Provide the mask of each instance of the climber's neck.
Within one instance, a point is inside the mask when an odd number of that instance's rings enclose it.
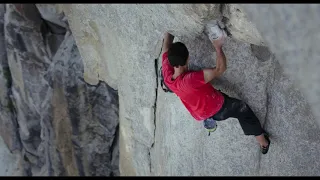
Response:
[[[187,72],[188,68],[187,69],[187,65],[184,66],[174,67],[174,73],[172,77],[173,81],[175,79],[180,75],[186,72]]]

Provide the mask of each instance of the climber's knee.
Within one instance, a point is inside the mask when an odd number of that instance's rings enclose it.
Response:
[[[249,106],[243,101],[240,102],[239,111],[242,112],[246,112],[249,108]]]

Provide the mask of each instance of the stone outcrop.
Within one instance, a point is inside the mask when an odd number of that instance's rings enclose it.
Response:
[[[1,135],[11,151],[16,149],[20,150],[23,159],[21,164],[23,171],[22,175],[79,176],[108,176],[119,175],[119,167],[118,104],[118,97],[117,92],[105,83],[100,81],[95,85],[90,85],[83,80],[83,62],[67,22],[61,12],[53,11],[54,5],[10,4],[5,6],[4,29],[4,37],[0,43],[5,43],[5,54],[1,54],[1,63],[2,77],[7,79],[1,82],[1,107],[11,101],[12,105],[1,110]]]

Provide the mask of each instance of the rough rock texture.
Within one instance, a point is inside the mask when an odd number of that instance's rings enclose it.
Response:
[[[293,84],[291,80],[282,73],[282,69],[276,60],[272,58],[264,62],[256,58],[251,51],[250,45],[236,40],[228,39],[225,44],[224,48],[228,61],[228,69],[222,77],[213,82],[215,87],[232,96],[242,99],[250,105],[266,129],[271,134],[272,144],[267,155],[262,156],[258,145],[253,137],[244,136],[243,132],[238,121],[232,118],[218,123],[218,129],[208,137],[201,122],[195,122],[182,105],[176,95],[165,93],[159,88],[158,93],[155,145],[151,154],[153,174],[158,175],[260,175],[320,175],[318,169],[320,165],[317,159],[320,154],[320,136],[319,129],[315,125],[314,118],[306,101],[299,91]],[[193,41],[183,40],[190,50],[191,64],[194,69],[202,67],[212,67],[215,55],[210,44],[204,35]],[[308,164],[313,164],[312,168]],[[201,58],[201,62],[197,61]]]
[[[63,175],[67,176],[83,175],[102,176],[119,175],[118,161],[119,157],[118,114],[118,93],[102,81],[93,86],[86,83],[83,79],[83,63],[72,34],[61,17],[61,14],[54,16],[54,12],[41,8],[40,13],[35,5],[31,4],[6,5],[5,22],[6,59],[11,73],[12,85],[9,90],[12,91],[13,111],[11,116],[16,117],[18,128],[7,129],[11,133],[18,132],[18,142],[8,143],[10,148],[13,144],[22,144],[21,152],[23,159],[22,165],[24,170],[24,175]],[[15,118],[7,119],[1,117],[0,121],[3,125],[8,122],[14,122]],[[46,14],[43,18],[51,21],[43,20],[41,15]],[[48,9],[55,9],[54,4]],[[1,115],[6,112],[1,109]]]
[[[174,34],[188,35],[191,38],[201,33],[203,29],[200,19],[207,14],[212,15],[216,7],[213,5],[203,5],[199,6],[189,5],[120,5],[100,4],[98,5],[63,5],[64,12],[66,13],[70,26],[75,37],[82,57],[85,59],[85,78],[87,82],[94,84],[100,79],[104,80],[113,87],[118,89],[119,93],[119,118],[121,126],[120,130],[122,138],[120,153],[124,158],[120,166],[129,166],[139,167],[139,169],[131,170],[127,169],[129,175],[133,174],[140,175],[150,175],[150,160],[149,153],[154,141],[154,121],[156,90],[155,58],[158,56],[162,33],[167,29],[171,29]],[[202,11],[203,7],[208,11]],[[159,17],[164,17],[164,19],[159,19]],[[179,29],[179,33],[175,31]],[[188,24],[182,22],[189,22]]]
[[[11,83],[12,85],[11,74],[9,68],[7,59],[7,55],[5,47],[4,24],[5,5],[1,3],[0,8],[0,50],[1,48],[0,57],[0,113],[0,134],[4,141],[7,145],[10,151],[20,150],[21,146],[19,139],[18,133],[16,131],[18,127],[14,113],[14,109],[11,98]]]
[[[246,14],[242,8],[239,4],[223,4],[221,7],[223,17],[222,20],[225,24],[226,28],[227,29],[230,34],[231,32],[232,37],[236,39],[244,42],[253,44],[257,45],[261,45],[266,46],[265,42],[256,28],[254,23],[253,23],[248,19]]]
[[[1,53],[0,75],[1,135],[11,151],[21,149],[23,160],[19,160],[25,175],[119,175],[118,167],[119,147],[121,156],[120,169],[122,175],[319,175],[320,135],[316,122],[320,117],[318,110],[319,100],[319,86],[314,82],[319,82],[318,64],[319,5],[233,5],[196,4],[118,5],[113,4],[85,5],[18,5],[6,5],[5,35],[0,37],[6,41],[6,52]],[[228,38],[224,48],[228,61],[228,69],[222,77],[212,82],[215,87],[232,96],[242,99],[249,104],[271,136],[272,144],[267,155],[262,156],[253,137],[244,136],[237,120],[232,118],[219,123],[217,131],[208,137],[201,123],[194,120],[175,95],[165,93],[158,87],[157,74],[160,63],[154,60],[159,57],[163,33],[168,31],[175,35],[176,39],[185,43],[189,49],[191,58],[190,67],[196,69],[214,66],[215,54],[207,37],[202,33],[204,24],[210,19],[220,19],[225,23],[226,29],[232,38]],[[118,130],[118,104],[117,93],[112,88],[119,90],[119,106],[120,136]],[[66,13],[75,41],[72,36],[62,10]],[[0,19],[4,13],[4,6],[0,6]],[[1,40],[0,47],[5,46]]]
[[[42,18],[49,22],[59,26],[59,27],[63,27],[62,29],[63,31],[63,28],[68,28],[68,24],[65,18],[65,16],[63,12],[59,8],[59,6],[51,4],[36,4],[36,6],[38,10],[41,15]],[[52,28],[52,25],[50,28],[55,30],[55,28]],[[48,23],[47,21],[46,23]]]
[[[272,55],[272,54],[269,49],[268,47],[264,46],[258,46],[253,44],[249,45],[251,46],[251,50],[254,56],[256,56],[258,60],[262,61],[266,61],[269,60]]]
[[[22,174],[22,169],[20,164],[22,159],[20,158],[20,154],[18,153],[11,153],[8,148],[6,143],[3,140],[1,136],[0,138],[0,175],[3,176],[21,176]]]
[[[84,62],[85,68],[84,79],[91,84],[95,84],[100,80],[104,81],[114,88],[120,88],[117,86],[127,80],[126,75],[124,77],[123,71],[132,64],[138,65],[136,69],[146,69],[148,63],[152,64],[156,55],[155,50],[156,44],[160,41],[159,37],[167,30],[178,36],[185,36],[193,38],[202,33],[203,29],[203,21],[210,17],[214,18],[218,16],[219,10],[217,5],[196,5],[162,4],[143,4],[139,5],[133,4],[99,4],[93,5],[72,4],[68,5],[61,5],[65,12],[77,42],[82,57],[89,60]],[[154,76],[154,68],[145,72],[138,71],[132,73],[143,73]],[[131,78],[140,77],[135,74]],[[138,59],[144,59],[143,61],[137,62]],[[134,46],[132,42],[138,43]],[[139,79],[135,79],[132,81],[139,81]],[[113,49],[118,49],[118,51],[113,51]]]
[[[319,32],[320,23],[318,19],[320,15],[320,5],[316,4],[292,5],[270,5],[266,4],[262,5],[242,5],[251,20],[256,24],[257,28],[264,38],[271,51],[275,53],[286,73],[287,74],[294,78],[295,82],[305,95],[316,118],[320,128],[320,87],[318,82],[320,82],[319,59],[320,55],[319,46],[320,30]]]
[[[120,147],[120,167],[121,175],[319,175],[320,164],[318,160],[320,153],[320,134],[314,118],[304,97],[293,83],[291,79],[284,75],[277,58],[260,48],[252,47],[249,43],[263,46],[265,42],[250,21],[245,21],[245,15],[233,10],[242,9],[230,4],[231,12],[225,16],[226,27],[233,39],[228,38],[224,48],[228,59],[228,70],[222,77],[213,82],[214,86],[232,96],[242,99],[250,105],[271,136],[273,142],[267,155],[262,156],[254,137],[244,136],[237,120],[231,118],[223,122],[219,122],[217,131],[209,137],[200,122],[196,122],[189,114],[180,101],[174,94],[165,94],[157,85],[157,70],[160,66],[153,60],[159,57],[163,35],[165,31],[171,32],[189,48],[191,60],[191,69],[214,66],[214,52],[208,39],[202,32],[204,24],[207,20],[224,17],[222,13],[226,13],[220,5],[143,5],[115,5],[60,5],[67,16],[81,54],[84,60],[85,72],[84,76],[86,81],[91,84],[95,84],[100,80],[106,81],[119,91]],[[256,52],[261,50],[265,53],[258,57]],[[238,18],[242,19],[242,23],[234,23]],[[215,12],[209,9],[215,9],[220,11]]]

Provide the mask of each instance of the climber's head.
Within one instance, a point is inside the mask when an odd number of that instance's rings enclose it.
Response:
[[[170,65],[176,68],[186,68],[187,70],[187,66],[189,58],[189,53],[187,48],[183,43],[179,42],[172,43],[168,51],[168,58]]]

